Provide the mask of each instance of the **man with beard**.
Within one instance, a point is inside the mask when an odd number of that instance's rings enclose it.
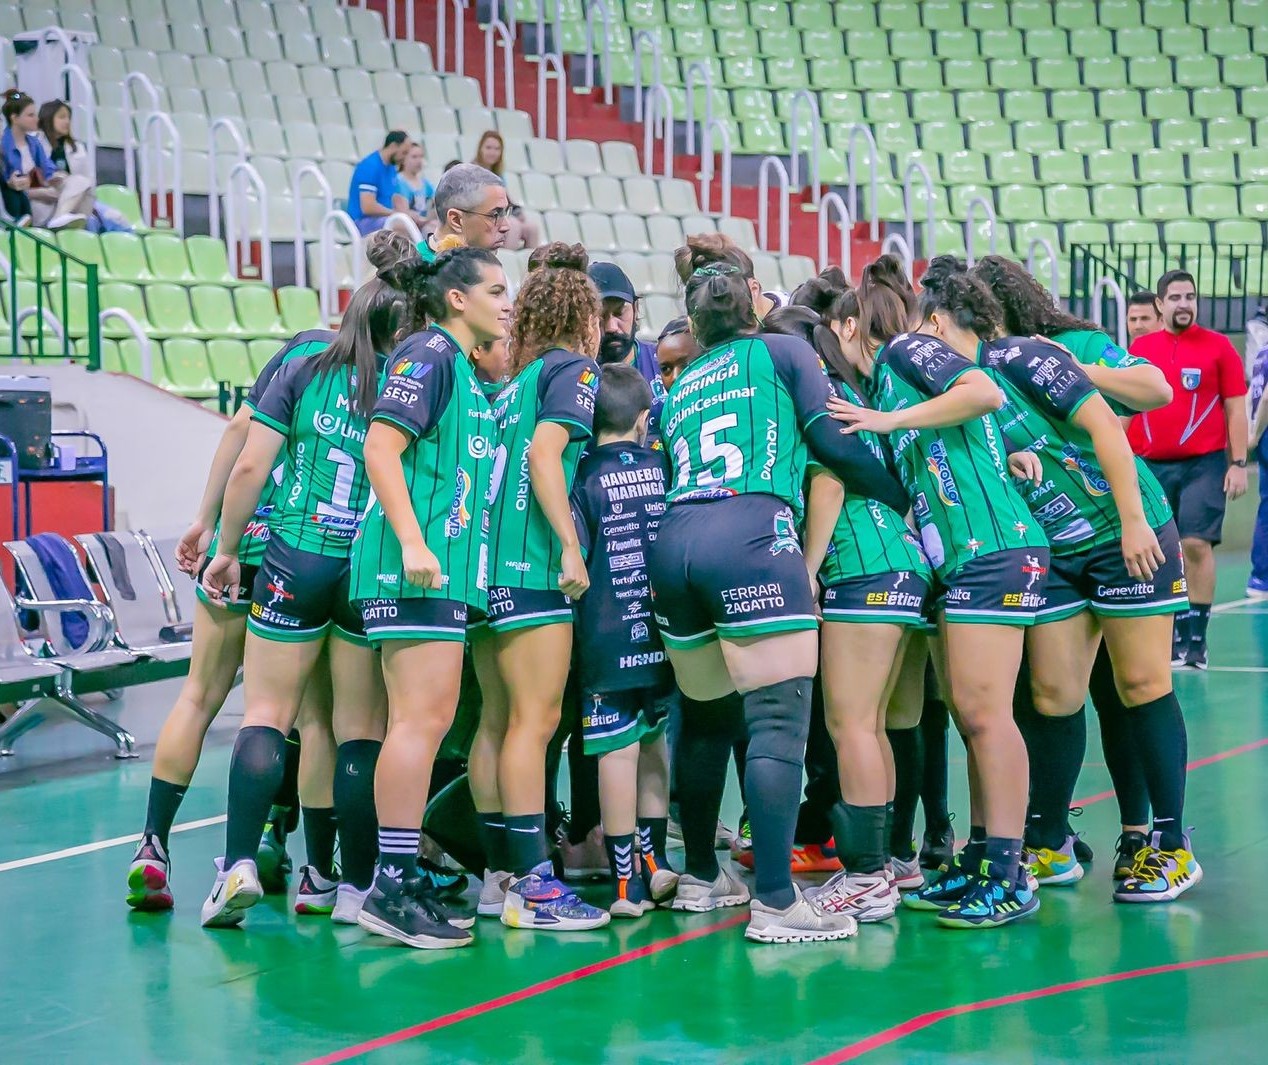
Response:
[[[608,262],[595,262],[590,265],[589,274],[597,289],[602,302],[601,322],[603,333],[598,359],[599,364],[622,363],[634,366],[647,379],[653,394],[652,416],[654,425],[666,393],[658,363],[655,344],[637,339],[638,317],[638,298],[630,279],[618,265]]]
[[[1157,289],[1163,329],[1135,339],[1129,351],[1161,368],[1175,396],[1169,405],[1134,417],[1128,435],[1134,451],[1145,459],[1165,489],[1180,531],[1191,609],[1176,616],[1172,667],[1207,669],[1206,631],[1215,587],[1214,546],[1220,542],[1226,502],[1247,491],[1248,422],[1245,405],[1247,385],[1241,360],[1227,337],[1197,324],[1198,302],[1193,275],[1174,269],[1161,276]]]

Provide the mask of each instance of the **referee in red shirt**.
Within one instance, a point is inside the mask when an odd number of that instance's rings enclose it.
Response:
[[[1197,325],[1197,296],[1193,276],[1177,269],[1163,274],[1157,286],[1163,329],[1135,339],[1129,351],[1161,368],[1175,396],[1167,406],[1135,416],[1127,433],[1134,451],[1145,459],[1168,495],[1180,533],[1191,609],[1176,616],[1172,667],[1207,668],[1206,632],[1215,586],[1214,546],[1220,542],[1226,503],[1247,491],[1248,423],[1244,398],[1248,390],[1241,359],[1226,336]]]

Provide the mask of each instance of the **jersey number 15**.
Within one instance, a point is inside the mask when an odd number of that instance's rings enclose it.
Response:
[[[695,487],[710,488],[739,478],[743,472],[744,458],[740,449],[734,445],[717,439],[719,434],[738,425],[738,417],[734,414],[727,414],[712,419],[703,423],[700,430],[699,443],[699,454],[702,468],[695,476]],[[690,488],[692,475],[690,446],[684,437],[677,437],[672,446],[676,476],[676,488],[683,489]],[[720,459],[725,468],[720,476],[712,469]]]

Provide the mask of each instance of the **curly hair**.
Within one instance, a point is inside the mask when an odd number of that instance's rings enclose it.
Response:
[[[512,374],[516,374],[551,348],[562,347],[592,357],[596,354],[601,308],[598,292],[588,275],[588,255],[583,245],[554,242],[534,250],[530,259],[529,269],[515,300],[511,330]]]
[[[696,234],[686,237],[684,246],[677,249],[674,254],[675,269],[680,282],[685,286],[697,269],[712,264],[723,264],[736,267],[745,281],[755,278],[753,260],[729,237],[717,232]]]
[[[922,289],[919,304],[921,313],[926,320],[936,311],[948,312],[960,327],[969,330],[982,339],[989,339],[995,336],[1004,320],[1004,314],[998,300],[981,280],[971,275],[964,260],[948,255],[936,256],[930,263],[921,281]]]
[[[1002,307],[1004,327],[1011,336],[1051,336],[1066,331],[1099,330],[1099,326],[1063,311],[1048,291],[1020,264],[998,255],[983,256],[970,270],[970,274],[989,288]]]

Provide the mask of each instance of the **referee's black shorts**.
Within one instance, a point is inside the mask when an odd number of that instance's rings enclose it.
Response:
[[[1221,542],[1226,503],[1224,482],[1228,467],[1225,452],[1221,450],[1192,458],[1170,461],[1146,461],[1149,468],[1157,478],[1165,492],[1174,514],[1180,537],[1201,540],[1216,546]]]

